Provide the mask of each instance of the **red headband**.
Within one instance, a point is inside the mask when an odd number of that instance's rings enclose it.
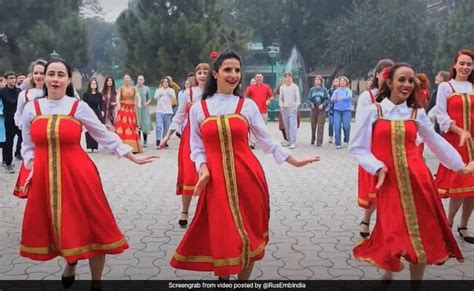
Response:
[[[213,59],[214,59],[218,58],[220,54],[219,53],[219,52],[214,51],[210,53],[210,57]]]

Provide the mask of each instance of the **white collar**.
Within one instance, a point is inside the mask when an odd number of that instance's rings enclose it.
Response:
[[[380,105],[385,112],[390,112],[394,110],[395,109],[397,109],[402,112],[407,111],[408,111],[412,108],[409,108],[406,101],[402,103],[397,105],[392,102],[389,98],[384,98],[380,104]]]

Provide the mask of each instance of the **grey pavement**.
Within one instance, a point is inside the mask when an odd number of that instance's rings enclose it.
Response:
[[[295,280],[318,279],[379,279],[384,272],[367,263],[354,260],[351,248],[361,240],[357,229],[363,211],[357,206],[357,165],[348,153],[347,148],[337,150],[327,142],[327,129],[323,147],[310,146],[310,123],[302,123],[299,132],[297,148],[293,152],[295,156],[321,155],[321,161],[304,168],[294,168],[287,164],[277,166],[271,155],[265,155],[260,150],[255,151],[265,171],[270,190],[271,205],[270,238],[264,259],[256,263],[251,279],[291,279]],[[103,279],[214,279],[213,273],[176,270],[169,266],[169,261],[184,232],[177,224],[182,200],[174,194],[176,180],[178,139],[172,139],[170,149],[157,151],[154,145],[154,137],[150,135],[151,145],[146,149],[145,154],[158,154],[162,157],[153,164],[142,166],[135,165],[124,159],[116,159],[113,154],[105,150],[90,155],[98,167],[108,199],[121,229],[129,240],[130,249],[119,255],[108,255]],[[65,262],[60,257],[47,262],[36,262],[19,256],[19,241],[25,201],[11,195],[17,175],[7,174],[0,168],[0,280],[47,279],[59,279]],[[465,256],[464,264],[451,259],[443,266],[429,266],[425,275],[425,279],[474,279],[474,246],[464,243],[456,233],[456,238]],[[91,279],[87,262],[81,261],[78,266],[77,273],[79,279]],[[269,127],[276,140],[281,139],[277,123],[270,123]],[[395,279],[409,279],[409,274],[407,266],[401,273],[395,274]],[[436,160],[429,152],[426,157],[432,169],[436,169]],[[194,200],[191,209],[196,206]],[[16,170],[20,165],[17,160]]]

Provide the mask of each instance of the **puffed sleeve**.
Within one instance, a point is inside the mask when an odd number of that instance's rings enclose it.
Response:
[[[189,116],[190,128],[190,141],[191,155],[191,159],[195,164],[196,170],[199,171],[202,163],[207,163],[207,161],[205,149],[201,134],[200,125],[203,119],[204,113],[203,115],[202,109],[201,102],[197,102],[191,107]]]
[[[133,149],[132,147],[122,142],[118,135],[106,129],[105,125],[101,122],[91,108],[84,102],[80,100],[76,113],[74,117],[81,121],[91,136],[100,144],[106,148],[115,152],[118,157],[120,157],[132,151]]]
[[[452,90],[448,82],[444,82],[439,84],[436,98],[436,118],[438,123],[440,127],[441,132],[444,133],[448,132],[452,122],[454,122],[450,117],[447,111],[447,97],[452,94]]]
[[[419,130],[418,133],[423,139],[426,144],[439,160],[440,162],[448,168],[454,171],[460,171],[464,169],[465,165],[459,153],[446,140],[434,131],[433,126],[426,113],[424,109],[418,109],[417,120]]]
[[[356,125],[356,130],[354,135],[351,139],[349,146],[349,151],[351,154],[364,169],[369,173],[375,175],[379,169],[385,166],[383,162],[377,159],[373,154],[371,150],[372,135],[373,129],[373,124],[376,120],[377,116],[377,109],[375,105],[371,105],[362,109],[360,117]]]
[[[184,123],[186,119],[186,114],[187,104],[190,98],[188,93],[187,91],[183,93],[182,98],[183,99],[179,100],[178,107],[177,111],[173,118],[169,128],[169,130],[179,131],[180,128]]]
[[[20,92],[20,93],[17,100],[17,107],[16,111],[14,115],[14,121],[16,126],[21,130],[22,126],[22,115],[26,102],[25,93],[26,95],[26,90],[24,90]]]
[[[364,92],[360,94],[358,98],[357,103],[355,118],[356,124],[361,114],[360,110],[361,111],[363,111],[364,108],[369,106],[372,105],[372,102],[369,91],[364,91]]]
[[[250,123],[250,129],[256,138],[260,147],[264,153],[268,154],[272,154],[274,159],[278,164],[282,164],[290,155],[290,151],[274,141],[271,135],[268,130],[268,127],[262,117],[256,104],[253,100],[249,99],[245,99],[244,103],[245,109],[243,112],[246,116]]]
[[[22,129],[22,137],[23,139],[21,151],[21,156],[22,154],[24,164],[27,169],[31,169],[34,158],[34,144],[31,138],[31,134],[30,130],[32,121],[35,116],[33,105],[34,102],[28,102],[24,108],[21,119]]]

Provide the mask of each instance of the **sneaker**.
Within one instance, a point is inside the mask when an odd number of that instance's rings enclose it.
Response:
[[[292,144],[288,147],[291,149],[295,149],[296,147],[296,145],[294,144]]]
[[[330,136],[328,140],[331,145],[333,142],[333,137]]]
[[[349,143],[347,142],[345,142],[343,143],[345,147],[348,147],[349,145]]]
[[[15,171],[12,165],[6,165],[6,172],[11,174],[15,173]]]
[[[15,154],[15,157],[16,159],[22,161],[20,160],[24,160],[23,159],[20,153],[16,153],[18,154]]]
[[[341,149],[341,145],[336,145],[335,148],[337,149]]]
[[[288,141],[284,141],[280,143],[282,144],[280,145],[285,146],[290,146],[290,143]]]
[[[143,147],[146,148],[147,146],[147,141],[144,141],[143,143]]]

